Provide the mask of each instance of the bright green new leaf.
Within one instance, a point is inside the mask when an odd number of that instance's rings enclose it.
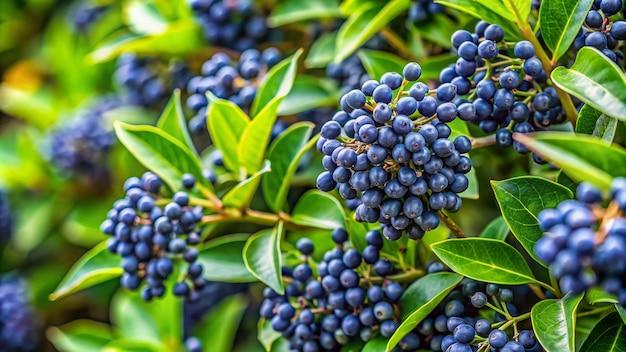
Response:
[[[531,313],[531,317],[533,329],[538,340],[547,351],[575,351],[575,340],[576,310],[582,298],[582,294],[573,297],[569,294],[561,299],[548,299],[540,301],[533,306]]]
[[[207,113],[207,125],[212,140],[214,144],[222,153],[225,167],[231,171],[238,173],[240,165],[237,155],[237,150],[243,134],[249,124],[250,120],[240,107],[230,101],[222,99],[218,99],[208,92],[206,93],[209,100],[209,105]]]
[[[79,319],[59,327],[51,327],[46,331],[46,335],[58,351],[65,352],[79,352],[100,350],[115,338],[109,325],[91,320],[83,319]]]
[[[333,61],[334,57],[335,43],[337,35],[336,31],[321,35],[312,45],[305,60],[305,66],[309,68],[319,68],[324,67]]]
[[[343,208],[337,199],[326,193],[316,190],[311,190],[304,194],[297,203],[292,213],[291,219],[294,223],[305,226],[309,226],[326,229],[333,229],[341,227],[345,227]]]
[[[259,87],[252,105],[250,112],[250,116],[255,116],[255,118],[270,104],[272,100],[283,98],[289,93],[294,83],[298,67],[298,63],[304,49],[300,49],[293,55],[283,60],[270,69],[264,78]]]
[[[260,231],[253,235],[244,246],[243,253],[244,262],[249,271],[262,282],[281,295],[284,293],[284,286],[281,273],[282,261],[280,249],[280,241],[284,234],[284,226],[281,220],[273,229],[268,229]]]
[[[502,216],[498,216],[487,225],[478,237],[496,239],[504,241],[509,233],[509,227],[505,220]]]
[[[268,25],[272,27],[277,27],[292,23],[318,19],[323,19],[341,17],[341,13],[338,2],[337,0],[320,0],[316,1],[300,0],[288,0],[279,2],[273,12],[267,19]]]
[[[357,54],[368,74],[375,79],[380,79],[385,72],[394,72],[402,74],[403,69],[406,63],[406,60],[387,52],[364,49],[360,49]]]
[[[580,30],[593,3],[593,0],[547,0],[542,2],[540,9],[540,14],[539,18],[541,25],[541,34],[547,46],[552,52],[552,60],[555,62],[567,52]]]
[[[501,0],[436,0],[437,3],[447,6],[468,14],[478,19],[484,20],[491,24],[497,24],[503,27],[507,39],[515,40],[523,38],[523,37],[519,28],[516,24],[514,15],[509,10],[505,8]]]
[[[181,93],[179,89],[176,89],[173,93],[168,103],[164,109],[157,123],[157,127],[161,129],[188,147],[190,151],[197,155],[196,151],[187,129],[187,125],[181,102]]]
[[[265,153],[271,137],[271,131],[277,118],[279,107],[284,98],[281,97],[270,101],[248,125],[244,131],[237,149],[237,156],[240,167],[247,176],[258,171],[265,157]]]
[[[592,47],[586,46],[579,50],[574,64],[569,68],[562,66],[555,68],[551,75],[552,81],[560,88],[576,97],[597,110],[607,115],[622,120],[626,120],[626,76],[619,66],[599,51]]]
[[[266,173],[271,171],[271,163],[266,160],[263,167],[258,171],[245,180],[240,182],[227,193],[224,196],[222,200],[224,207],[229,208],[244,209],[248,207],[256,191],[261,180],[261,176]]]
[[[281,338],[282,334],[276,331],[272,328],[270,320],[265,320],[264,318],[260,318],[257,325],[257,338],[263,347],[266,352],[270,352],[272,350],[272,346],[275,342]]]

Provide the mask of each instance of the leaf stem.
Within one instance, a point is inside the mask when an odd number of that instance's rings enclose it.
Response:
[[[456,238],[464,238],[468,237],[466,235],[456,223],[446,214],[441,210],[440,211],[439,209],[438,214],[440,218],[450,230]]]
[[[475,149],[483,147],[491,146],[496,144],[496,138],[495,134],[487,136],[476,138],[470,138],[470,139],[472,143],[472,149]]]
[[[411,269],[411,270],[400,274],[392,275],[385,277],[376,277],[362,278],[360,281],[360,286],[367,283],[376,284],[382,284],[386,279],[400,283],[411,283],[424,275],[424,271],[422,270]]]

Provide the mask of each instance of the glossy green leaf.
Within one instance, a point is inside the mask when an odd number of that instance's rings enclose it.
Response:
[[[585,104],[581,109],[579,113],[575,129],[576,133],[583,133],[595,136],[611,144],[617,131],[617,119],[611,117],[604,114]]]
[[[365,49],[360,49],[357,54],[370,77],[377,79],[380,79],[385,72],[396,72],[402,74],[402,71],[407,61],[391,53]]]
[[[619,315],[622,320],[622,321],[626,326],[626,309],[623,307],[618,303],[617,304],[616,302],[615,307]]]
[[[150,308],[146,305],[151,303],[144,302],[138,293],[125,290],[120,290],[113,298],[111,305],[111,322],[117,329],[122,337],[129,339],[136,339],[157,344],[161,344],[161,338],[157,322],[150,313]]]
[[[120,258],[110,253],[107,248],[106,241],[96,246],[83,255],[68,272],[57,288],[49,297],[52,300],[57,300],[73,293],[93,286],[102,282],[107,281],[122,275],[123,271],[120,265]]]
[[[281,338],[282,334],[274,330],[271,326],[271,321],[262,318],[258,320],[257,329],[257,338],[260,343],[263,347],[266,352],[270,352],[272,350],[272,346],[275,342]]]
[[[170,24],[166,30],[162,32],[140,36],[118,38],[114,40],[101,45],[88,55],[86,59],[90,63],[99,63],[108,61],[113,59],[125,52],[134,52],[144,54],[156,53],[179,54],[183,54],[193,52],[201,49],[206,46],[206,42],[203,36],[200,26],[191,21],[181,21],[179,22]]]
[[[513,16],[514,21],[521,27],[527,23],[530,13],[532,4],[532,0],[503,0],[505,6],[510,12]],[[482,0],[483,4],[490,5],[498,1],[488,0]],[[552,0],[545,0],[548,2]]]
[[[309,68],[319,68],[324,67],[333,61],[334,57],[335,43],[337,36],[337,32],[332,32],[325,34],[321,35],[312,45],[305,60],[305,66]]]
[[[100,350],[115,338],[109,325],[91,320],[84,319],[80,319],[59,327],[50,327],[46,332],[47,337],[58,351],[65,352],[79,352]]]
[[[384,351],[387,345],[387,339],[379,335],[374,338],[366,343],[361,351],[362,352],[377,352]],[[347,350],[350,351],[359,351],[357,350]]]
[[[311,122],[301,122],[291,126],[277,137],[270,147],[268,154],[268,159],[271,163],[272,167],[272,171],[264,175],[262,179],[262,189],[267,205],[275,212],[283,211],[284,206],[291,183],[291,179],[295,173],[302,157],[315,143],[316,139],[309,140],[314,126]]]
[[[509,285],[522,284],[536,282],[531,270],[522,255],[512,246],[502,241],[484,238],[466,238],[462,239],[451,239],[433,244],[431,248],[440,260],[455,272],[475,280],[499,284]]]
[[[243,134],[250,122],[249,118],[240,107],[230,101],[222,99],[218,99],[210,94],[207,94],[210,102],[207,113],[207,123],[210,135],[215,146],[222,152],[224,163],[226,168],[233,172],[239,172],[240,165],[237,155],[237,150]]]
[[[621,147],[614,145],[610,145],[594,137],[586,135],[554,132],[544,132],[525,135],[514,133],[514,138],[545,159],[561,168],[573,180],[579,182],[585,181],[590,182],[603,189],[608,189],[614,177],[626,175],[626,151]]]
[[[478,19],[482,19],[492,24],[497,24],[503,27],[507,39],[518,39],[522,38],[521,31],[514,21],[514,17],[510,10],[506,9],[501,0],[437,0],[437,3],[447,6],[468,14]]]
[[[598,287],[594,287],[589,289],[586,294],[586,300],[592,305],[600,303],[611,303],[613,304],[618,302],[616,296],[611,294],[606,293],[605,291]]]
[[[609,116],[622,120],[626,120],[626,76],[620,67],[599,51],[593,47],[585,46],[579,50],[574,64],[569,68],[562,66],[555,68],[551,75],[552,81],[560,88],[576,97],[597,110]]]
[[[533,329],[538,340],[547,351],[575,351],[575,340],[576,310],[582,298],[582,294],[574,296],[567,295],[561,299],[548,299],[540,301],[533,306],[531,313],[531,318]]]
[[[509,233],[509,227],[505,220],[502,216],[498,216],[488,224],[478,237],[496,239],[504,241]]]
[[[414,329],[422,320],[428,316],[447,295],[455,287],[459,284],[463,277],[455,273],[443,272],[425,275],[413,283],[408,287],[402,296],[399,304],[403,313],[403,321],[396,331],[389,340],[386,346],[386,351],[392,351],[395,346],[400,342],[402,338]]]
[[[265,157],[265,153],[271,137],[271,132],[277,118],[278,110],[283,98],[278,98],[270,101],[249,124],[243,132],[237,151],[237,155],[240,166],[242,170],[247,175],[254,173],[258,171]]]
[[[169,23],[160,15],[157,8],[152,4],[146,2],[135,0],[124,2],[123,10],[125,21],[133,33],[148,34],[157,34],[166,31]]]
[[[337,39],[335,45],[335,63],[339,63],[344,60],[352,54],[377,32],[385,27],[395,18],[400,14],[407,10],[411,4],[410,0],[392,0],[387,2],[381,7],[378,3],[374,6],[369,6],[362,4],[354,10],[338,32]]]
[[[277,226],[272,229],[263,230],[256,233],[249,239],[244,247],[243,252],[244,263],[250,272],[261,281],[278,293],[283,295],[284,289],[281,272],[282,262],[280,247],[280,242],[284,232],[283,222],[279,222]]]
[[[297,0],[286,0],[278,3],[271,15],[267,19],[268,25],[272,27],[277,27],[292,23],[310,20],[332,18],[341,16],[339,5],[337,0],[323,0],[319,1]]]
[[[328,229],[333,229],[341,227],[345,227],[344,217],[345,217],[343,209],[338,200],[326,193],[316,190],[311,190],[303,195],[296,204],[291,217],[292,222],[300,225]]]
[[[115,123],[115,130],[118,138],[127,149],[140,163],[160,176],[164,182],[173,190],[177,190],[182,188],[181,178],[184,173],[189,173],[195,176],[196,181],[208,187],[208,182],[203,176],[199,160],[193,152],[186,146],[176,139],[156,127],[144,125],[138,126],[126,124],[119,121]]]
[[[180,90],[176,89],[173,93],[168,103],[164,109],[157,123],[157,127],[161,129],[188,147],[190,151],[197,154],[194,146],[187,129],[187,125],[181,102],[181,95]]]
[[[576,320],[575,333],[576,347],[576,351],[580,351],[580,349],[587,338],[593,330],[598,324],[602,317],[597,315],[589,315],[587,316],[578,316]]]
[[[218,352],[228,352],[233,351],[233,344],[238,327],[244,312],[248,304],[242,295],[228,296],[207,314],[194,330],[194,336],[198,337],[204,346],[210,346],[211,351]]]
[[[540,263],[534,252],[535,243],[542,237],[543,233],[539,225],[538,215],[543,209],[554,208],[562,201],[573,197],[572,191],[563,186],[543,178],[532,176],[524,176],[501,181],[491,181],[492,187],[504,219],[511,231],[529,254]]]
[[[600,321],[592,331],[580,349],[580,352],[595,352],[599,351],[606,352],[622,352],[626,351],[626,326],[623,322],[618,313],[614,313],[607,316]]]
[[[553,61],[557,60],[565,54],[578,34],[580,29],[586,18],[588,12],[593,4],[593,0],[547,0],[541,3],[539,19],[541,23],[541,30],[542,36],[547,46],[552,52]]]
[[[227,193],[223,196],[222,202],[224,207],[229,208],[244,209],[248,207],[258,187],[261,180],[261,176],[266,173],[271,171],[271,166],[270,162],[266,160],[263,167],[258,171],[245,180],[240,182]]]
[[[273,100],[283,98],[288,95],[294,83],[298,67],[298,63],[304,49],[300,49],[293,55],[283,60],[270,69],[264,78],[259,87],[250,111],[250,116],[255,116],[255,120],[264,108],[265,110],[267,106]]]
[[[223,236],[205,243],[199,251],[198,262],[204,266],[203,277],[210,281],[233,282],[253,282],[257,281],[256,277],[250,273],[245,264],[242,255],[244,246],[250,235],[248,234],[234,234]]]
[[[308,75],[301,74],[296,77],[292,89],[282,102],[280,106],[278,114],[282,116],[287,115],[292,115],[316,108],[323,107],[330,107],[334,108],[338,102],[338,92],[333,82],[326,79],[323,79]]]

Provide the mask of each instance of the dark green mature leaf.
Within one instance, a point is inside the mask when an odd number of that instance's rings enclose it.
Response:
[[[261,180],[261,176],[266,173],[271,171],[271,163],[266,160],[264,166],[258,171],[245,180],[240,182],[224,195],[222,202],[223,202],[223,206],[229,208],[244,209],[248,207],[256,191]]]
[[[425,275],[413,283],[408,287],[402,296],[399,304],[403,314],[403,321],[399,327],[389,340],[386,346],[386,351],[391,351],[401,340],[406,335],[410,332],[429,314],[433,311],[436,307],[447,295],[451,290],[459,284],[463,277],[455,273],[443,272]]]
[[[244,262],[249,271],[256,277],[279,294],[284,294],[284,286],[281,273],[282,261],[280,249],[280,241],[284,233],[284,227],[282,221],[272,229],[262,230],[253,235],[244,246],[243,253]]]
[[[194,146],[187,129],[187,126],[181,102],[181,94],[179,89],[176,89],[173,93],[168,103],[164,109],[157,123],[157,127],[161,129],[188,147],[190,151],[197,154]]]
[[[386,52],[364,49],[360,49],[357,54],[368,74],[375,79],[380,79],[385,72],[396,72],[401,74],[406,62],[407,61],[393,54]]]
[[[626,352],[626,326],[623,322],[618,313],[614,313],[607,316],[600,321],[592,331],[581,347],[580,352],[595,352],[599,351],[608,352]]]
[[[166,53],[169,54],[183,54],[196,51],[206,46],[200,26],[190,21],[182,21],[170,24],[167,30],[154,34],[140,36],[121,38],[115,40],[104,44],[96,49],[87,56],[88,63],[99,63],[108,61],[115,58],[124,52],[134,52],[144,54]]]
[[[110,326],[107,324],[97,322],[92,320],[80,319],[59,327],[51,327],[46,331],[46,335],[53,344],[56,350],[63,352],[79,352],[101,350],[107,344],[113,340],[114,336]]]
[[[511,285],[536,282],[531,270],[522,255],[512,246],[502,241],[483,238],[466,238],[462,239],[451,239],[436,243],[430,247],[443,263],[450,267],[455,272],[476,280],[498,284]]]
[[[458,10],[466,13],[476,18],[481,19],[493,24],[501,25],[504,29],[507,38],[514,39],[518,39],[523,37],[518,26],[514,22],[514,15],[507,9],[503,9],[503,4],[498,0],[436,0],[435,2]]]
[[[267,19],[268,25],[272,27],[277,27],[292,23],[315,19],[320,19],[340,17],[341,13],[338,2],[337,0],[323,0],[319,1],[297,0],[286,0],[278,3],[275,9]]]
[[[354,11],[342,26],[338,32],[335,48],[335,63],[339,63],[348,57],[376,33],[387,25],[400,14],[407,10],[411,4],[411,0],[392,0],[385,3],[382,7],[377,4],[370,5],[362,4]]]
[[[531,176],[524,176],[501,181],[491,181],[492,187],[504,219],[511,231],[526,250],[537,262],[541,263],[534,253],[534,245],[541,237],[543,233],[539,226],[538,215],[543,209],[554,208],[562,201],[573,197],[572,191],[563,186],[543,178]]]
[[[193,335],[199,338],[203,346],[210,346],[211,351],[218,352],[228,352],[233,351],[233,344],[238,327],[248,303],[241,295],[226,297],[218,306],[212,309],[196,327]]]
[[[120,333],[121,337],[129,339],[135,339],[156,344],[161,344],[161,338],[157,321],[151,314],[150,307],[147,306],[147,302],[143,301],[138,293],[125,290],[120,290],[113,298],[111,305],[111,312],[110,317],[112,323]],[[167,322],[172,324],[175,322]]]
[[[538,340],[547,351],[575,351],[575,340],[576,310],[582,298],[582,294],[573,297],[569,294],[561,299],[551,299],[543,300],[534,305],[531,312],[531,318],[534,331]]]
[[[309,68],[317,68],[324,67],[333,61],[334,57],[335,43],[337,35],[337,32],[332,32],[323,35],[318,38],[312,45],[305,60],[305,66]]]
[[[611,117],[604,114],[585,104],[581,109],[579,113],[575,129],[576,133],[583,133],[592,135],[597,137],[611,144],[615,136],[617,128],[617,119]]]
[[[49,297],[52,300],[57,300],[73,293],[87,288],[122,275],[123,271],[120,265],[120,258],[110,253],[107,248],[106,241],[94,247],[81,257],[68,272],[57,288]]]
[[[345,215],[342,207],[338,200],[326,193],[316,190],[311,190],[304,194],[299,200],[292,213],[291,219],[294,223],[305,226],[309,226],[326,229],[333,229],[341,227],[345,228],[345,223],[344,219]]]
[[[615,307],[619,315],[622,320],[622,321],[626,326],[626,309],[623,307],[618,303],[617,304],[616,302]]]
[[[205,243],[199,251],[198,261],[204,266],[203,277],[210,281],[233,282],[253,282],[257,281],[256,277],[250,273],[245,264],[242,255],[244,246],[250,235],[248,234],[234,234],[223,236]]]
[[[208,187],[208,182],[203,176],[199,160],[195,154],[186,146],[176,139],[156,127],[144,125],[140,126],[130,125],[117,121],[114,126],[118,138],[127,149],[140,163],[160,176],[167,185],[173,190],[177,190],[182,188],[181,178],[184,173],[189,173],[195,176],[196,181]]]
[[[301,74],[297,76],[294,82],[292,89],[282,102],[279,109],[278,115],[291,115],[306,111],[314,108],[323,107],[336,107],[338,100],[338,92],[334,83],[326,79],[318,78],[313,76]]]
[[[562,66],[555,68],[551,75],[552,81],[563,90],[575,96],[598,111],[621,120],[626,120],[626,76],[619,66],[594,47],[585,46],[578,53],[574,64],[569,68]]]
[[[514,138],[547,160],[561,168],[573,180],[579,182],[585,181],[590,182],[603,189],[609,189],[612,178],[626,175],[626,151],[621,147],[614,145],[610,145],[596,138],[587,135],[553,132],[542,132],[525,135],[514,133]]]
[[[539,18],[541,25],[541,30],[542,36],[547,46],[553,53],[552,58],[554,62],[564,55],[572,44],[585,20],[587,14],[593,4],[593,0],[547,0],[542,2],[540,9],[540,14]]]
[[[509,233],[509,227],[505,220],[502,216],[498,216],[488,224],[479,236],[479,237],[486,238],[496,239],[504,241]]]
[[[291,180],[304,153],[312,147],[316,139],[309,141],[314,125],[313,123],[305,122],[293,124],[277,138],[270,147],[268,154],[268,159],[271,163],[272,167],[272,172],[265,174],[262,179],[262,186],[263,192],[266,202],[274,212],[278,212],[283,211],[284,206],[290,186]]]
[[[259,87],[250,111],[250,116],[257,116],[269,104],[271,100],[283,98],[290,92],[295,80],[299,60],[304,50],[300,48],[296,53],[280,62],[270,69]]]
[[[207,113],[207,123],[209,132],[212,140],[215,145],[222,153],[225,167],[231,171],[238,173],[240,166],[237,152],[239,144],[243,134],[250,122],[249,118],[240,107],[230,101],[222,99],[218,99],[208,92],[207,97],[210,101]]]

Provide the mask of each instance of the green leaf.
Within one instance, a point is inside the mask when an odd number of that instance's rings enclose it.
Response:
[[[46,331],[46,335],[58,351],[65,352],[79,352],[101,350],[103,347],[114,339],[113,334],[109,325],[91,320],[84,319],[80,319],[59,327],[51,327]]]
[[[386,346],[386,351],[392,351],[394,347],[426,317],[427,317],[448,294],[455,287],[459,284],[463,277],[455,273],[443,272],[425,275],[413,283],[408,287],[402,296],[399,304],[403,313],[403,321],[396,331],[389,340]]]
[[[243,250],[243,257],[245,265],[252,274],[276,292],[282,295],[284,292],[284,285],[282,279],[281,271],[282,261],[280,249],[280,241],[284,233],[284,229],[282,221],[272,229],[262,230],[253,235],[247,242]]]
[[[105,346],[102,350],[104,352],[162,352],[167,350],[164,346],[157,344],[154,342],[141,340],[133,338],[123,338],[114,340]]]
[[[244,131],[237,149],[237,155],[240,166],[246,175],[254,173],[258,171],[264,158],[266,149],[269,143],[273,126],[277,118],[278,110],[283,98],[278,98],[270,101],[248,125]]]
[[[146,304],[152,304],[143,301],[138,293],[124,290],[119,290],[111,302],[111,322],[117,329],[122,337],[129,339],[137,339],[141,341],[161,344],[161,338],[157,322],[151,314],[150,309]],[[172,321],[167,323],[173,324]]]
[[[73,293],[87,288],[122,275],[123,271],[120,265],[120,258],[110,253],[107,248],[106,241],[94,247],[81,257],[68,272],[57,288],[49,297],[52,300],[57,300]]]
[[[273,343],[278,340],[282,335],[281,333],[274,330],[271,326],[271,321],[260,318],[257,325],[257,338],[260,343],[267,352],[271,351]]]
[[[173,93],[168,103],[164,109],[157,123],[157,127],[161,129],[176,139],[189,148],[189,150],[195,153],[195,148],[188,132],[185,118],[181,102],[181,95],[180,90],[176,89]]]
[[[462,239],[451,239],[433,244],[431,248],[440,260],[455,272],[475,280],[499,284],[512,285],[537,282],[523,256],[512,246],[502,241],[483,238],[466,238]]]
[[[207,113],[207,123],[210,135],[214,144],[222,153],[224,161],[225,167],[231,171],[235,172],[239,172],[240,165],[237,155],[237,149],[243,134],[250,122],[249,117],[244,113],[242,109],[235,104],[227,100],[217,98],[208,93],[206,94],[210,102]]]
[[[177,190],[182,188],[181,178],[184,173],[189,173],[195,176],[197,182],[209,188],[208,182],[203,176],[199,160],[195,154],[186,146],[179,141],[158,128],[151,126],[144,125],[138,126],[126,124],[118,121],[114,124],[116,133],[118,138],[126,148],[140,163],[160,176],[167,185],[173,190]]]
[[[224,207],[230,208],[243,209],[247,208],[251,202],[261,180],[261,176],[266,173],[271,171],[271,166],[270,162],[266,160],[266,161],[261,169],[247,179],[240,182],[227,193],[224,196],[222,201]]]
[[[261,113],[261,110],[266,109],[271,100],[283,98],[288,95],[294,83],[298,66],[299,59],[303,52],[303,49],[299,49],[294,55],[283,60],[270,69],[259,87],[250,111],[250,115],[255,117]]]
[[[569,294],[561,299],[548,299],[540,301],[533,306],[531,313],[532,326],[538,341],[548,351],[575,351],[575,340],[576,310],[582,298],[582,294],[573,297]]]
[[[617,299],[615,295],[609,294],[600,288],[595,287],[588,290],[586,294],[586,298],[589,303],[593,305],[599,303],[611,303],[613,304],[618,303]]]
[[[157,34],[166,31],[168,26],[167,21],[163,18],[154,5],[145,2],[134,0],[123,3],[123,11],[125,22],[133,33],[148,34]]]
[[[422,69],[422,74],[420,78],[421,81],[437,80],[439,78],[439,74],[442,70],[455,62],[458,57],[454,55],[450,54],[443,54],[436,56],[430,56],[424,59],[419,61],[419,63]]]
[[[598,137],[603,140],[611,144],[616,134],[617,126],[617,119],[611,117],[604,114],[585,104],[581,109],[579,113],[575,129],[576,133],[583,133]]]
[[[288,0],[279,2],[273,12],[267,19],[268,25],[272,27],[278,27],[288,24],[310,20],[340,17],[341,13],[338,2],[337,0],[322,0],[318,1],[296,0]]]
[[[211,310],[194,330],[194,336],[198,337],[204,346],[210,346],[211,351],[220,352],[228,352],[233,350],[233,344],[238,327],[248,303],[241,295],[235,295],[226,298],[216,307]]]
[[[396,72],[401,74],[406,63],[406,60],[387,52],[364,49],[360,49],[357,54],[370,77],[377,79],[380,79],[385,72]]]
[[[551,79],[558,87],[575,96],[598,111],[621,120],[626,120],[626,76],[620,67],[599,51],[592,47],[585,46],[579,50],[574,64],[569,68],[562,66],[555,68],[551,75]]]
[[[302,157],[315,143],[316,139],[309,140],[314,126],[311,122],[301,122],[291,126],[277,137],[270,147],[268,154],[268,159],[271,163],[272,167],[272,172],[265,174],[262,179],[262,188],[265,199],[270,208],[275,212],[283,211],[284,206],[291,183],[291,179],[295,173]]]
[[[515,21],[518,25],[518,26],[522,27],[526,25],[530,14],[532,4],[532,0],[503,0],[504,4],[509,11],[514,15]],[[483,0],[483,4],[489,5],[493,3],[493,0]],[[548,2],[552,0],[547,0]]]
[[[245,264],[242,255],[244,246],[250,235],[248,234],[234,234],[223,236],[205,243],[199,251],[198,262],[204,266],[203,277],[210,281],[233,282],[253,282],[257,281],[256,277],[250,273]]]
[[[305,226],[309,226],[326,229],[345,228],[344,213],[343,209],[338,200],[326,193],[316,190],[311,190],[306,193],[299,199],[292,213],[291,220],[294,223]]]
[[[605,317],[597,324],[581,347],[580,352],[595,352],[599,351],[606,352],[622,352],[626,351],[626,326],[621,319],[618,313],[614,313]]]
[[[89,54],[86,59],[90,64],[105,62],[113,59],[125,52],[135,52],[141,54],[154,54],[159,53],[173,55],[190,53],[204,48],[206,45],[200,26],[190,21],[182,21],[175,23],[171,23],[166,31],[139,36],[118,38],[102,45]]]
[[[325,34],[321,35],[312,45],[305,60],[305,66],[309,68],[320,68],[324,67],[331,62],[334,58],[334,46],[337,36],[337,32],[332,32]]]
[[[593,3],[593,0],[547,0],[541,3],[539,19],[541,26],[541,30],[542,36],[547,46],[553,52],[552,56],[554,63],[567,52],[580,30]]]
[[[361,352],[379,352],[385,350],[385,349],[387,345],[387,339],[379,335],[374,338],[366,343]],[[353,351],[357,351],[359,350],[355,350]]]
[[[610,145],[594,137],[586,135],[554,132],[542,132],[525,135],[514,133],[514,138],[545,159],[561,168],[573,180],[577,182],[585,181],[590,182],[603,189],[609,189],[611,181],[615,177],[626,175],[626,151],[621,147],[614,145]]]
[[[384,6],[368,6],[363,4],[354,11],[338,31],[335,47],[335,63],[340,63],[348,57],[376,33],[387,25],[400,14],[406,11],[411,4],[411,0],[392,0],[385,3]]]
[[[333,82],[327,79],[323,79],[308,75],[298,75],[291,90],[281,103],[278,114],[282,116],[287,115],[294,115],[312,109],[320,107],[336,107],[338,100],[338,92]]]
[[[435,2],[468,14],[480,20],[481,19],[487,21],[488,23],[501,25],[505,31],[506,38],[511,39],[519,39],[523,37],[518,26],[513,22],[514,16],[510,11],[510,10],[504,7],[500,0],[438,0]]]
[[[505,220],[502,216],[498,216],[488,224],[478,237],[496,239],[504,241],[509,233],[509,227]]]
[[[529,254],[538,262],[542,263],[536,256],[534,252],[535,243],[542,237],[543,233],[539,225],[538,215],[543,209],[554,208],[562,201],[573,197],[572,191],[563,186],[543,178],[532,176],[524,176],[501,181],[491,181],[492,187],[504,219],[511,231]]]
[[[419,41],[422,37],[444,48],[452,48],[451,37],[455,30],[459,29],[458,19],[454,19],[447,16],[431,16],[428,21],[419,24],[415,24],[407,20],[407,25],[414,38],[408,39],[414,41],[413,46],[418,45]],[[425,53],[417,56],[425,56]]]

